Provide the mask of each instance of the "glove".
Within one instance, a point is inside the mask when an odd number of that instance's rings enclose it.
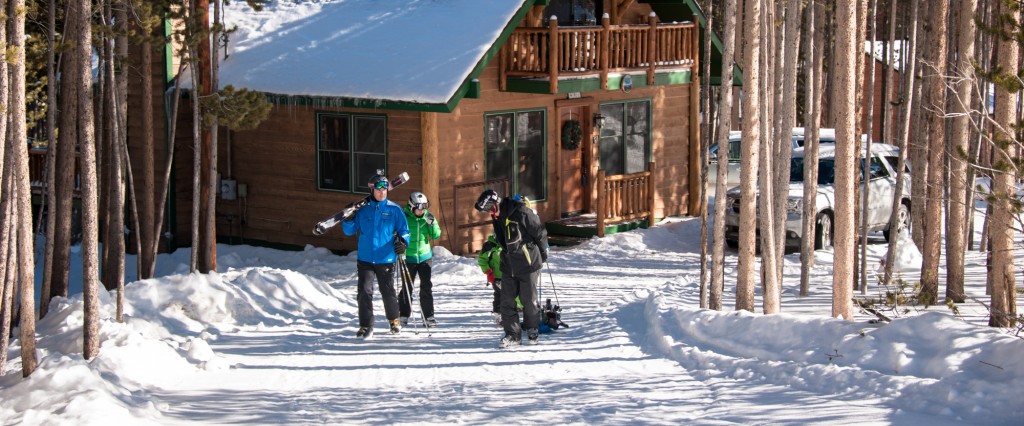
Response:
[[[435,221],[435,217],[430,213],[428,212],[424,214],[424,218],[425,222],[428,226],[432,226]]]
[[[396,254],[400,255],[406,253],[407,244],[402,237],[396,237],[394,245],[394,250]]]
[[[495,277],[493,271],[494,270],[488,269],[485,273],[487,280],[488,283],[491,284],[495,283]]]
[[[542,250],[541,253],[542,262],[547,262],[548,254],[547,250]]]

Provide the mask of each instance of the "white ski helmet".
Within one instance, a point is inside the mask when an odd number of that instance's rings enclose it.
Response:
[[[427,197],[422,192],[413,192],[410,196],[408,204],[409,208],[412,209],[426,210],[428,208],[429,204]]]

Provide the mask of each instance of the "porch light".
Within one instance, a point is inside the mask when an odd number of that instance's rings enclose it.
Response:
[[[595,113],[593,116],[593,124],[598,130],[602,129],[605,123],[605,117],[599,113]]]

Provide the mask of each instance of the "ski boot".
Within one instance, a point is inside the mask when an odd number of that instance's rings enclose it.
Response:
[[[396,335],[400,333],[401,327],[399,320],[398,318],[389,321],[390,325],[390,334]]]
[[[360,327],[356,334],[356,337],[360,339],[367,339],[371,338],[373,334],[373,330],[372,327]]]

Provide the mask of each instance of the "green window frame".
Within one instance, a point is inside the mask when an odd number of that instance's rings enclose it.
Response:
[[[599,166],[608,176],[637,173],[646,171],[651,157],[651,99],[604,103],[600,105],[600,112],[604,119],[604,124],[600,131],[599,154]]]
[[[488,113],[484,114],[485,154],[485,175],[487,180],[496,179],[508,179],[512,193],[526,196],[533,201],[547,200],[547,111],[543,109],[531,109]]]
[[[317,189],[321,190],[369,194],[369,190],[366,183],[379,169],[386,170],[387,160],[387,115],[324,113],[316,113],[317,173]]]

